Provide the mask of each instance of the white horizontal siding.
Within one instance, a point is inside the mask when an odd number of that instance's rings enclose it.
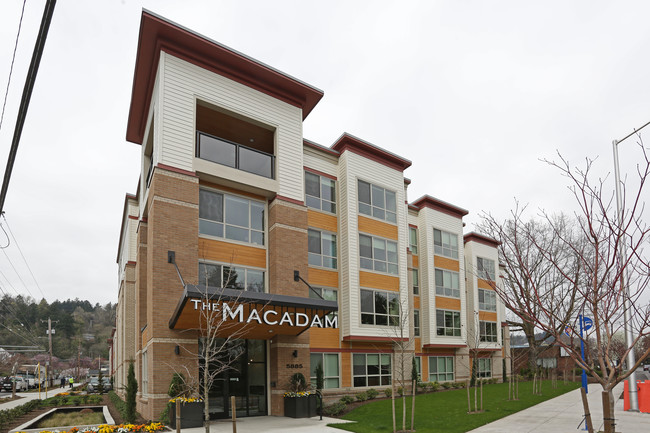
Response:
[[[304,166],[336,177],[338,176],[338,159],[335,159],[328,155],[327,156],[317,151],[305,146],[303,156]]]
[[[164,69],[163,74],[161,121],[162,145],[161,163],[192,171],[195,152],[195,114],[196,100],[201,100],[268,125],[276,130],[276,142],[275,153],[277,165],[276,178],[279,184],[279,195],[303,201],[302,113],[301,109],[241,84],[177,58],[169,54],[161,53],[161,62]]]

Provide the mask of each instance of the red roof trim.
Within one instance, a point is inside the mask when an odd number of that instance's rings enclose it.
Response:
[[[494,248],[498,247],[501,243],[494,239],[484,235],[475,232],[471,232],[467,234],[463,238],[465,243],[473,241],[479,243],[481,243]]]
[[[329,154],[334,156],[338,158],[341,154],[339,152],[325,146],[319,144],[307,139],[303,139],[303,145]]]
[[[304,120],[323,96],[322,91],[285,74],[245,55],[147,11],[142,12],[132,91],[127,127],[126,139],[137,144],[142,143],[161,50],[187,61],[302,109]]]
[[[195,172],[193,172],[182,169],[167,165],[159,163],[156,166],[156,168],[164,169],[165,170],[175,172],[181,174],[187,175],[193,177],[198,177]]]
[[[294,199],[277,194],[276,195],[274,198],[275,199],[270,200],[269,203],[276,199],[282,201],[284,201],[303,206],[304,204],[304,202],[299,200]]]
[[[425,352],[417,353],[416,351],[415,355],[418,356],[454,356],[454,352]]]
[[[466,345],[460,344],[427,344],[422,346],[424,348],[429,348],[433,349],[438,348],[462,348],[466,347]]]
[[[392,353],[395,352],[391,349],[377,349],[355,348],[310,348],[310,353]]]
[[[345,132],[331,147],[342,154],[346,151],[350,151],[357,154],[401,172],[412,165],[411,161],[401,157]]]
[[[417,208],[418,210],[424,208],[429,208],[453,216],[461,218],[469,213],[469,211],[428,195],[424,195],[411,204],[413,206]]]
[[[404,341],[408,341],[408,338],[397,338],[385,337],[365,336],[346,336],[341,340],[346,341],[372,341],[383,342]]]
[[[311,173],[316,174],[320,176],[328,178],[336,181],[337,179],[337,177],[323,172],[318,170],[314,169],[304,166],[304,170]]]

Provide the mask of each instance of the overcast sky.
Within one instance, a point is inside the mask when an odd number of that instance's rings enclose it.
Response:
[[[5,292],[52,300],[74,298],[103,303],[117,301],[117,248],[125,192],[136,193],[141,146],[126,142],[125,133],[142,7],[235,49],[323,90],[325,95],[304,123],[304,137],[328,147],[345,131],[414,161],[405,174],[410,178],[409,201],[428,194],[469,210],[466,231],[472,231],[482,211],[505,217],[516,199],[529,204],[532,214],[540,208],[555,212],[574,208],[563,178],[539,159],[556,157],[557,150],[574,164],[582,165],[585,157],[598,157],[594,174],[605,177],[613,169],[611,141],[623,137],[650,120],[650,2],[644,1],[349,1],[204,1],[58,0],[5,202],[6,220],[39,285],[33,280],[14,242],[0,254],[0,285]],[[45,1],[29,0],[26,7],[0,140],[0,170],[4,170],[20,99]],[[4,95],[23,0],[0,1],[0,98]],[[632,174],[640,152],[633,139],[620,146],[622,172]],[[0,231],[0,245],[7,245]]]

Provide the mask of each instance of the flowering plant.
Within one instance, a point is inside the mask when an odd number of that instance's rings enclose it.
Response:
[[[39,433],[126,433],[130,432],[143,433],[154,433],[164,430],[164,424],[157,422],[153,422],[153,423],[137,425],[131,424],[109,425],[105,424],[93,427],[84,427],[81,429],[74,427],[66,432],[64,431],[57,431],[53,432],[49,430],[44,430]]]
[[[179,401],[182,403],[202,402],[203,402],[203,399],[199,397],[194,397],[188,398],[184,397],[180,396],[182,397],[176,397],[169,400],[170,403],[176,403],[174,402]]]
[[[299,392],[292,391],[288,391],[283,394],[283,397],[307,397],[312,394],[315,392],[311,391],[297,391]]]

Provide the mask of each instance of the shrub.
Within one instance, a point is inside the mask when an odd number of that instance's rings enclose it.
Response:
[[[169,413],[171,407],[171,403],[168,403],[163,410],[160,415],[158,419],[158,421],[165,425],[166,425],[170,424]]]
[[[308,391],[309,387],[306,380],[304,375],[298,372],[292,375],[289,382],[289,391],[299,393],[297,392],[301,392]]]
[[[122,417],[125,418],[126,408],[126,403],[113,391],[109,391],[108,395],[111,401],[116,408],[119,412]]]
[[[449,389],[453,387],[451,386],[453,386],[451,382],[444,382],[440,385],[445,389]]]
[[[356,399],[359,401],[364,401],[368,400],[368,397],[367,392],[363,391],[365,392],[360,392],[355,395]]]
[[[387,397],[391,397],[392,395],[392,389],[390,388],[386,388],[385,390],[384,388],[384,392],[386,396]]]
[[[373,388],[369,389],[366,392],[368,399],[374,399],[378,396],[379,392]]]
[[[423,392],[427,390],[429,386],[429,383],[427,382],[418,382],[417,385]]]
[[[126,409],[124,415],[126,421],[132,424],[135,422],[136,414],[136,397],[138,386],[136,378],[135,379],[134,363],[130,362],[127,376],[126,397]]]
[[[343,411],[346,407],[345,403],[341,401],[340,401],[324,408],[324,414],[330,416],[334,416],[338,415],[343,412]]]
[[[405,395],[404,394],[404,388],[401,386],[400,385],[397,389],[398,394],[401,396]]]
[[[341,402],[345,404],[349,404],[355,401],[353,397],[349,395],[346,395],[340,398],[340,402]]]
[[[458,381],[453,383],[453,387],[456,389],[460,389],[465,388],[465,382]]]
[[[323,368],[322,363],[319,363],[316,368],[316,389],[321,391],[324,387],[324,372]]]
[[[178,373],[174,373],[172,377],[168,391],[168,395],[172,398],[180,396],[187,392],[187,388],[184,375]]]

